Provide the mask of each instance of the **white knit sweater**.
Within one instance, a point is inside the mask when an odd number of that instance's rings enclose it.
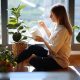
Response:
[[[58,25],[57,25],[55,30],[53,31],[52,32],[51,36],[50,37],[50,41],[49,39],[50,46],[52,50],[51,52],[50,50],[50,54],[56,61],[56,62],[64,68],[68,67],[69,63],[69,60],[68,59],[70,55],[71,51],[71,36],[68,31],[64,26]],[[54,54],[54,52],[55,52],[55,53]]]

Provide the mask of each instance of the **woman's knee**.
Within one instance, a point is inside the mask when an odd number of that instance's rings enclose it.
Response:
[[[35,50],[37,47],[37,45],[31,45],[31,47],[30,45],[28,49],[31,50]]]
[[[29,51],[33,52],[34,54],[40,57],[44,57],[47,56],[48,52],[49,51],[45,49],[41,46],[37,45],[32,45],[29,47]]]
[[[28,47],[30,48],[28,49],[37,49],[44,48],[38,45],[32,45]]]

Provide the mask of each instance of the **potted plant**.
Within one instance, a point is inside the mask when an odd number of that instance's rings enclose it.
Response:
[[[15,62],[14,58],[15,58],[13,54],[8,48],[8,47],[3,48],[5,47],[1,48],[0,49],[0,72],[8,72],[13,70],[13,67],[15,67],[17,63]]]
[[[80,44],[80,31],[79,31],[76,37],[76,39]],[[80,30],[80,27],[75,25],[74,27],[73,25],[73,29],[76,30]]]
[[[19,5],[18,7],[14,7],[10,9],[12,16],[10,16],[8,22],[7,27],[9,30],[13,30],[8,32],[10,33],[9,34],[13,35],[12,36],[12,38],[14,42],[12,45],[12,49],[14,54],[17,55],[23,51],[26,47],[26,45],[24,41],[22,40],[26,40],[28,36],[27,36],[23,33],[27,32],[25,31],[29,29],[30,28],[25,25],[23,20],[20,20],[21,15],[21,11],[24,7],[25,9],[25,5]]]

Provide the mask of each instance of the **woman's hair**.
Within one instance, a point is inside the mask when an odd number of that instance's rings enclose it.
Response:
[[[59,21],[60,26],[61,25],[64,25],[67,29],[70,34],[72,35],[72,27],[70,23],[69,18],[66,11],[65,7],[61,4],[57,4],[53,6],[51,10],[52,13],[55,14],[55,15]]]

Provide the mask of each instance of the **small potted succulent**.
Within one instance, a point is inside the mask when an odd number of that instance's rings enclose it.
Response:
[[[20,53],[26,48],[26,44],[25,44],[24,40],[26,40],[28,36],[27,36],[23,33],[27,33],[25,32],[30,28],[25,25],[23,20],[20,20],[21,15],[21,11],[24,7],[25,9],[25,5],[19,5],[19,6],[15,8],[16,7],[14,7],[10,9],[12,16],[10,16],[8,22],[7,27],[9,30],[13,30],[8,32],[10,33],[9,34],[13,35],[12,36],[12,38],[14,42],[14,44],[12,44],[12,49],[14,54],[16,55]]]
[[[0,49],[0,72],[8,72],[13,71],[13,67],[15,67],[17,63],[15,62],[15,58],[13,54],[8,48],[8,47],[3,48],[5,47],[1,48]]]
[[[80,44],[80,31],[79,31],[76,37],[76,39]],[[80,27],[75,25],[74,27],[73,25],[73,29],[76,30],[80,30]]]

